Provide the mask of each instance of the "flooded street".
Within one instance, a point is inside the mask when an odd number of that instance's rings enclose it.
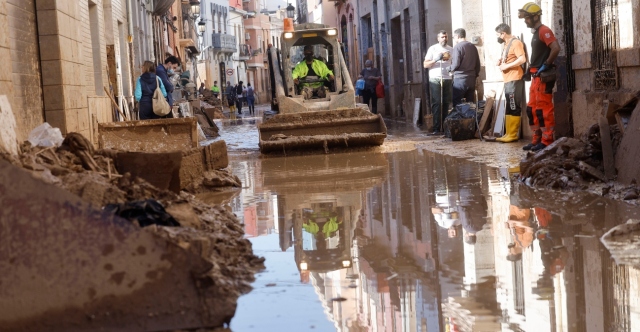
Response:
[[[588,194],[539,191],[520,185],[511,186],[509,169],[492,167],[420,149],[393,153],[358,152],[329,155],[260,158],[257,152],[256,118],[219,123],[221,136],[228,143],[232,170],[243,182],[243,190],[228,201],[232,210],[244,223],[246,235],[252,243],[255,254],[266,258],[266,270],[257,275],[253,291],[241,297],[231,327],[232,331],[625,331],[640,331],[640,271],[633,267],[617,265],[599,240],[606,230],[627,220],[640,218],[640,210],[627,204]],[[403,125],[390,124],[390,140],[412,140],[422,134]]]

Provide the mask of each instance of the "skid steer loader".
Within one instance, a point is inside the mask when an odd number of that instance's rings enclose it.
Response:
[[[281,37],[281,49],[270,47],[267,53],[270,71],[272,108],[276,115],[265,116],[264,122],[258,126],[260,140],[259,144],[261,152],[285,152],[292,149],[306,149],[323,148],[326,153],[330,147],[378,146],[382,144],[387,135],[387,130],[381,116],[370,112],[367,105],[360,104],[356,105],[354,86],[347,68],[337,37],[337,29],[321,24],[304,23],[294,26],[293,32],[284,32]],[[315,80],[300,78],[299,85],[294,83],[292,71],[297,63],[303,60],[303,48],[308,45],[314,45],[316,59],[322,60],[333,73],[334,81],[322,81],[327,91],[325,98],[314,97],[306,100],[301,93],[301,84],[319,82]]]

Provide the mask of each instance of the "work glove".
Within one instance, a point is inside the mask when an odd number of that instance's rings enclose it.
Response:
[[[546,70],[550,67],[545,64],[543,64],[537,71],[534,75],[534,77],[536,77],[540,75],[540,73],[541,73]]]
[[[443,53],[439,53],[441,54],[436,55],[435,59],[434,59],[435,61],[439,61],[443,59],[444,54]]]

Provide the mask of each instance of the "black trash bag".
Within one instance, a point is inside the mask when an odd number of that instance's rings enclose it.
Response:
[[[447,117],[444,122],[444,132],[446,137],[450,138],[454,141],[457,141],[471,139],[475,137],[476,127],[476,118],[478,115],[474,105],[470,103],[462,103],[457,105]]]
[[[127,202],[122,204],[109,204],[104,207],[104,211],[117,215],[129,221],[136,223],[141,227],[153,225],[179,227],[180,225],[177,220],[167,212],[161,204],[155,200],[151,199],[146,199],[148,200]]]

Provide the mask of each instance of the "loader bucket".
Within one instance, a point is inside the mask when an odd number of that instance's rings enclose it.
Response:
[[[382,146],[387,134],[387,129],[381,116],[359,108],[313,112],[279,114],[258,126],[260,137],[260,152],[285,152],[289,150],[312,149],[322,149],[326,152],[332,147]]]

